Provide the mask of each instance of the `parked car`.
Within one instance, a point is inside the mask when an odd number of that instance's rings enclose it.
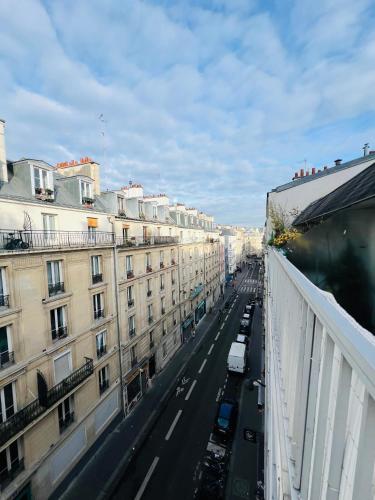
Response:
[[[221,436],[225,439],[227,439],[233,435],[235,429],[237,417],[238,409],[238,404],[236,401],[229,399],[223,399],[219,404],[216,415],[215,419],[214,428],[214,433]]]
[[[248,336],[247,336],[244,334],[238,334],[236,338],[236,342],[238,343],[242,343],[246,345],[247,347],[248,341]]]
[[[250,335],[250,320],[246,319],[241,319],[240,322],[240,327],[239,332],[244,334],[245,335]]]

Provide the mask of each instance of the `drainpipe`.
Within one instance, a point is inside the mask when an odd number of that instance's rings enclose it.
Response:
[[[116,324],[118,347],[119,362],[120,374],[121,406],[124,419],[126,415],[125,403],[124,398],[125,395],[123,379],[123,369],[121,351],[122,351],[121,344],[120,326],[119,313],[119,302],[118,275],[118,260],[116,244],[116,237],[114,225],[114,217],[110,216],[108,219],[109,223],[112,225],[113,243],[114,276],[115,297],[116,317]]]

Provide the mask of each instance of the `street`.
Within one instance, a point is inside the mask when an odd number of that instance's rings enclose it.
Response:
[[[200,471],[200,463],[211,434],[218,401],[221,395],[235,391],[235,396],[239,399],[242,379],[239,384],[233,383],[233,377],[229,385],[226,365],[230,346],[239,330],[239,322],[248,299],[256,296],[259,271],[259,266],[256,262],[251,268],[244,266],[242,273],[238,274],[237,287],[238,295],[230,308],[224,312],[222,321],[214,323],[201,340],[198,336],[190,341],[197,344],[174,392],[148,436],[141,449],[136,452],[132,460],[112,497],[114,499],[153,499],[157,498],[170,499],[192,499],[199,483]],[[260,334],[255,343],[253,335],[250,339],[251,364],[250,373],[256,369],[256,376],[260,376],[261,348]],[[253,468],[256,472],[256,453]],[[247,465],[250,469],[252,464],[248,461]],[[258,322],[260,316],[256,313]]]

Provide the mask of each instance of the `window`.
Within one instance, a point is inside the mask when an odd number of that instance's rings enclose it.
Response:
[[[7,292],[6,275],[6,270],[4,267],[0,267],[0,307],[9,307],[9,296]]]
[[[162,353],[164,359],[167,355],[167,344],[165,341],[162,345]]]
[[[56,218],[57,216],[53,214],[42,214],[43,222],[43,229],[45,233],[44,236],[45,238],[48,237],[50,238],[54,236],[53,232],[56,230]]]
[[[127,293],[128,307],[133,307],[134,305],[134,301],[133,288],[134,288],[133,286],[129,286],[127,289]]]
[[[176,294],[174,289],[172,292],[172,305],[176,305]]]
[[[166,323],[164,320],[162,323],[162,334],[164,337],[167,333],[167,330]]]
[[[137,363],[137,346],[135,345],[133,346],[132,346],[130,350],[131,358],[131,366],[134,367]]]
[[[42,194],[49,191],[52,191],[53,185],[52,173],[42,168],[34,167],[33,170],[34,190],[35,194]]]
[[[135,315],[133,315],[128,318],[128,322],[129,336],[131,339],[135,334],[136,333],[135,326]]]
[[[177,332],[176,330],[173,334],[173,342],[175,346],[177,343]]]
[[[160,251],[160,268],[164,268],[164,251]]]
[[[127,257],[126,255],[126,268],[127,278],[133,278],[134,276],[133,270],[132,255],[128,255]]]
[[[153,332],[152,330],[149,334],[150,348],[151,350],[154,346]]]
[[[173,249],[171,251],[171,264],[174,265],[175,265],[176,261],[175,260],[175,253]]]
[[[57,340],[63,338],[67,336],[66,313],[66,307],[62,306],[55,309],[50,310],[50,315],[51,329],[52,339]]]
[[[96,349],[97,357],[98,359],[107,353],[107,331],[104,331],[99,333],[96,336]]]
[[[62,274],[62,261],[51,261],[47,263],[48,290],[49,296],[53,296],[59,293],[64,293],[65,289]]]
[[[160,290],[164,290],[165,286],[164,281],[164,276],[162,273],[160,276]]]
[[[175,312],[173,314],[173,325],[175,326],[177,323],[177,316]]]
[[[54,363],[55,383],[57,384],[69,376],[72,371],[72,366],[71,353],[67,352],[54,359]]]
[[[161,298],[161,313],[162,315],[165,314],[166,310],[165,309],[165,298],[163,298],[165,297]]]
[[[58,405],[58,412],[59,428],[61,434],[67,427],[73,423],[74,419],[74,414],[73,405],[74,401],[73,396],[69,396],[71,397],[66,398],[62,403]]]
[[[156,219],[157,217],[157,206],[155,205],[152,206],[153,210],[153,218]]]
[[[143,218],[144,216],[143,205],[143,201],[138,201],[138,211],[139,217]]]
[[[117,203],[118,211],[119,215],[125,215],[125,200],[123,197],[119,196],[117,196]]]
[[[81,202],[81,203],[86,204],[93,204],[92,187],[91,183],[87,182],[81,180],[80,182]]]
[[[149,279],[147,281],[147,295],[149,298],[152,294],[152,281],[153,280]]]
[[[97,255],[95,256],[91,256],[92,281],[94,285],[96,283],[102,282],[103,278],[102,272],[101,269],[102,268],[101,263],[101,256]]]
[[[176,282],[175,277],[175,272],[176,271],[172,270],[171,275],[171,282],[172,286],[175,285]]]
[[[104,318],[104,293],[101,293],[93,295],[93,301],[94,317],[95,321],[97,319]]]
[[[109,365],[107,365],[98,371],[99,385],[99,390],[100,394],[101,394],[107,390],[109,386]]]
[[[16,440],[9,446],[3,450],[0,454],[0,483],[2,487],[2,491],[10,483],[23,468],[23,460],[21,457],[19,442],[19,440]]]
[[[177,211],[176,216],[177,225],[180,225],[180,213],[178,212]]]
[[[10,326],[4,326],[0,328],[0,369],[10,363],[14,363],[14,356],[12,350],[11,338],[10,333]]]
[[[149,253],[146,253],[146,270],[147,272],[151,272],[152,271],[151,260],[151,253],[147,252]]]
[[[148,310],[148,322],[151,323],[153,322],[153,308],[152,304],[149,304],[147,308]]]
[[[16,411],[16,406],[15,383],[9,383],[3,387],[0,391],[0,422],[4,422],[12,416]]]

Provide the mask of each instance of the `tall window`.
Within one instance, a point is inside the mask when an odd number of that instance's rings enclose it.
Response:
[[[51,189],[52,191],[52,172],[47,171],[47,170],[36,167],[33,168],[34,180],[34,185],[35,193],[38,194],[45,192],[45,190]]]
[[[155,205],[153,205],[153,218],[156,219],[157,217],[157,206]]]
[[[58,410],[59,428],[61,434],[67,427],[73,423],[74,419],[74,401],[73,396],[69,396],[71,397],[66,398],[62,403],[58,405]]]
[[[62,273],[62,261],[51,261],[47,263],[48,290],[49,296],[52,296],[65,291],[64,283]]]
[[[57,384],[66,378],[71,374],[72,370],[72,361],[70,352],[65,352],[64,354],[60,355],[53,360],[54,364],[55,383]]]
[[[144,217],[143,203],[142,201],[138,201],[138,211],[139,217]]]
[[[16,411],[16,403],[15,386],[15,382],[5,385],[0,391],[0,422],[4,422],[12,416]]]
[[[129,286],[127,289],[127,295],[128,305],[129,307],[133,307],[134,305],[134,301],[133,286]]]
[[[134,366],[137,362],[137,346],[135,345],[133,346],[132,346],[130,350],[131,358],[131,365]]]
[[[167,332],[167,328],[166,323],[164,320],[162,323],[162,335],[165,336]]]
[[[101,256],[97,255],[93,256],[91,256],[91,260],[92,280],[93,284],[101,282],[103,279],[101,261]]]
[[[22,462],[21,453],[19,447],[19,440],[17,440],[12,443],[6,448],[0,452],[0,483],[5,487],[8,482],[12,481],[15,477],[22,469]]]
[[[164,274],[161,274],[160,277],[160,289],[161,291],[164,290],[165,286],[164,279]]]
[[[152,271],[151,260],[151,254],[152,253],[148,252],[146,254],[146,270],[147,272],[151,272]]]
[[[125,199],[123,197],[119,196],[117,196],[117,201],[118,211],[119,215],[125,215]]]
[[[172,286],[175,285],[176,282],[175,277],[175,272],[176,271],[172,270],[171,275],[171,282]]]
[[[175,265],[176,261],[175,260],[175,253],[173,248],[171,251],[171,264],[174,265]]]
[[[126,268],[127,278],[133,278],[134,276],[133,268],[132,255],[127,255],[126,258]]]
[[[66,337],[67,335],[66,312],[66,307],[62,306],[51,310],[50,313],[51,331],[52,339],[55,340]]]
[[[99,390],[100,394],[101,394],[108,389],[109,385],[109,365],[105,366],[99,370],[98,374],[99,384]]]
[[[45,237],[50,237],[50,239],[53,235],[53,231],[57,230],[56,229],[56,215],[52,214],[42,214],[43,220],[43,229],[45,233]]]
[[[176,303],[176,294],[175,290],[172,290],[172,305],[175,305]]]
[[[10,333],[10,326],[4,326],[0,328],[0,368],[9,363],[14,363],[14,358],[12,350],[11,338]]]
[[[151,323],[152,323],[153,319],[153,308],[152,304],[149,304],[148,307],[148,322]]]
[[[129,336],[131,339],[135,334],[136,333],[135,326],[135,315],[133,315],[128,318],[128,322]]]
[[[81,180],[80,182],[81,198],[81,202],[84,203],[89,203],[93,201],[92,190],[92,184]]]
[[[106,354],[107,350],[107,331],[99,332],[96,336],[96,346],[97,358],[99,358]]]
[[[163,268],[164,266],[164,251],[160,251],[160,268]]]
[[[93,297],[93,301],[94,319],[97,319],[104,318],[104,296],[103,292],[98,294],[94,294]]]
[[[162,315],[165,314],[165,299],[163,296],[161,299],[161,313]]]
[[[0,267],[0,307],[9,307],[9,297],[7,289],[6,276],[6,271],[4,267]]]
[[[147,279],[147,296],[151,296],[152,294],[152,281],[151,279]]]
[[[176,325],[177,323],[177,316],[175,311],[173,314],[173,325]]]

